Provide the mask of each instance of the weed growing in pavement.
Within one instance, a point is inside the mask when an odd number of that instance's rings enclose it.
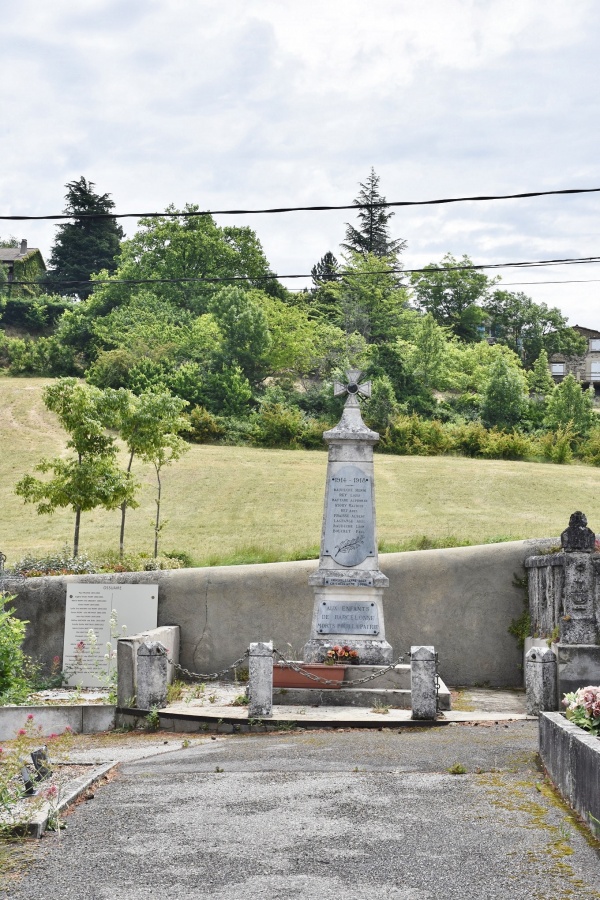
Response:
[[[160,715],[158,709],[155,705],[146,716],[145,719],[147,729],[151,731],[157,731],[160,727]]]
[[[467,773],[467,768],[462,764],[457,762],[450,766],[447,770],[449,774],[454,775],[462,775]]]

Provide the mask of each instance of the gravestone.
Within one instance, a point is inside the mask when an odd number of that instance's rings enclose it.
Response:
[[[392,663],[392,648],[385,638],[383,607],[383,591],[389,584],[387,577],[379,571],[376,532],[373,448],[380,436],[365,425],[362,419],[358,397],[370,397],[370,382],[360,383],[360,370],[349,370],[347,374],[348,384],[334,383],[334,396],[348,394],[341,419],[335,428],[325,432],[323,437],[329,448],[319,568],[308,580],[314,591],[314,605],[311,635],[303,650],[304,662],[323,662],[327,657],[327,651],[337,644],[348,644],[358,651],[361,665],[379,665]]]
[[[112,584],[71,582],[67,584],[63,661],[63,669],[69,671],[70,675],[66,683],[71,686],[98,687],[106,685],[107,677],[116,664],[116,658],[106,660],[107,643],[111,642],[111,650],[116,651],[117,638],[156,628],[158,605],[158,584]],[[92,630],[96,638],[96,646],[93,654],[89,634]],[[77,645],[83,643],[83,651],[78,650]],[[115,625],[111,627],[111,617]]]

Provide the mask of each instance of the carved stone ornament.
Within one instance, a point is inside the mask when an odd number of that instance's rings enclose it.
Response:
[[[576,511],[570,517],[568,528],[563,531],[561,535],[561,546],[567,552],[593,552],[595,548],[595,534],[587,525],[587,519],[584,513],[580,511]]]

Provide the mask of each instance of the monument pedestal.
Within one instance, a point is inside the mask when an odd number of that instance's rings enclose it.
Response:
[[[341,420],[336,427],[323,433],[329,449],[319,569],[308,579],[314,590],[314,608],[310,638],[302,650],[305,662],[324,662],[328,652],[336,645],[347,645],[358,652],[360,665],[389,665],[393,659],[392,647],[385,639],[383,592],[390,582],[379,570],[376,539],[373,447],[380,435],[366,427],[362,419],[357,395],[370,396],[370,383],[359,384],[360,371],[352,370],[347,373],[349,383],[345,386],[337,383],[333,386],[335,395],[348,394]]]

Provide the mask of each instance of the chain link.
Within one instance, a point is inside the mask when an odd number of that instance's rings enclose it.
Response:
[[[236,669],[249,655],[249,650],[245,650],[244,654],[226,668],[217,672],[209,673],[198,673],[190,671],[174,661],[168,656],[165,647],[159,652],[166,657],[168,663],[174,666],[175,669],[188,677],[192,679],[198,679],[204,681],[215,680],[223,676],[232,670]]]
[[[354,680],[344,684],[336,680],[326,679],[312,673],[307,672],[304,668],[292,661],[288,660],[275,648],[272,653],[279,657],[280,661],[293,670],[301,674],[308,679],[326,685],[334,685],[341,689],[350,688],[367,683],[386,674],[403,661],[402,655],[395,661],[380,671],[360,679]]]

